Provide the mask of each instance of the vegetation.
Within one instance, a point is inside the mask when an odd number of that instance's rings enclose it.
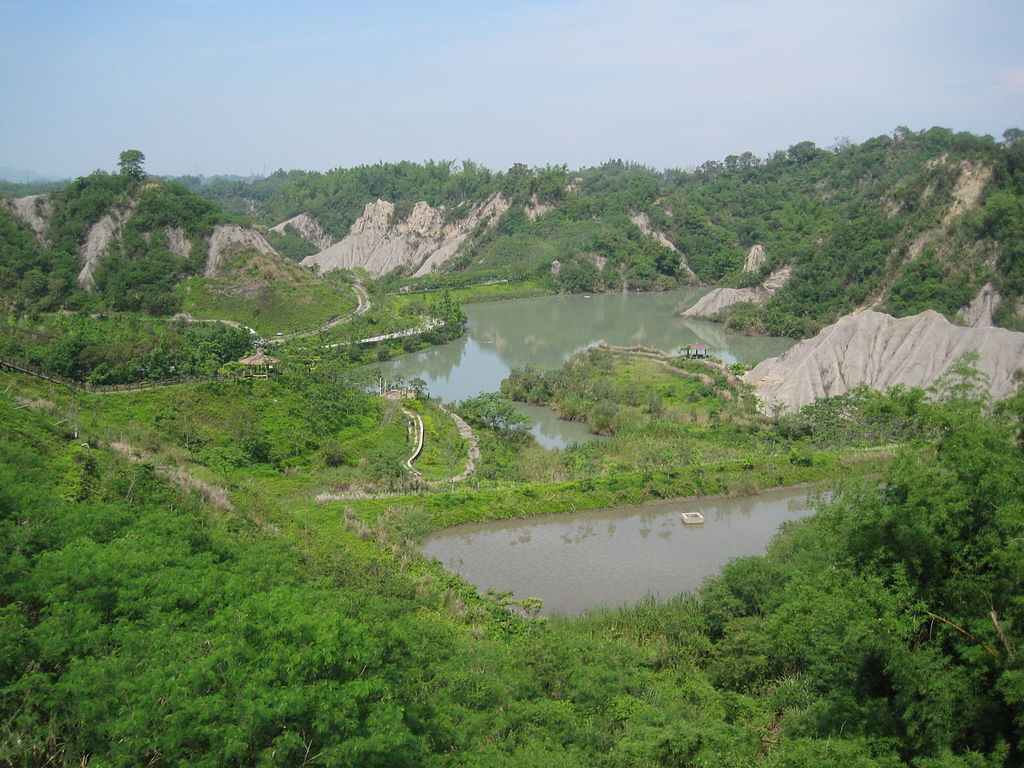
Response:
[[[10,323],[0,328],[0,356],[37,372],[94,384],[121,384],[178,377],[215,375],[224,364],[232,362],[251,352],[253,341],[248,331],[219,323],[168,322],[132,315],[113,315],[94,318],[80,315],[43,316],[38,322]]]
[[[39,216],[47,225],[39,238],[7,205],[0,205],[0,287],[4,311],[17,318],[65,308],[85,313],[136,312],[166,317],[185,309],[200,318],[234,320],[269,334],[314,328],[356,306],[350,287],[341,279],[321,279],[289,262],[242,247],[228,253],[218,266],[216,277],[205,276],[213,227],[237,220],[221,213],[217,206],[174,182],[148,180],[143,169],[144,155],[136,149],[122,152],[117,176],[98,171],[35,203]],[[295,247],[293,235],[284,242]]]
[[[900,316],[932,307],[952,317],[991,280],[1004,299],[996,319],[1006,327],[1017,327],[1016,299],[1024,294],[1020,246],[1022,141],[1016,128],[1006,131],[1003,142],[937,127],[916,132],[902,127],[858,145],[845,140],[826,150],[804,141],[762,159],[746,152],[688,170],[656,170],[618,160],[572,173],[563,166],[532,169],[519,165],[497,174],[470,163],[381,164],[321,174],[282,170],[261,181],[196,184],[195,190],[237,213],[254,208],[257,219],[268,225],[303,211],[313,214],[338,239],[369,203],[381,197],[396,204],[396,219],[405,216],[417,200],[444,207],[454,219],[499,194],[511,205],[495,226],[478,228],[443,274],[409,281],[412,286],[455,288],[491,280],[527,281],[549,290],[582,291],[667,288],[694,279],[680,261],[680,253],[700,282],[739,286],[756,284],[783,263],[793,267],[789,283],[764,305],[729,308],[723,316],[733,330],[805,337],[858,306],[878,302]],[[759,271],[742,272],[746,252],[755,244],[763,245],[769,258]],[[657,236],[646,236],[635,222],[643,221]]]
[[[182,310],[197,318],[214,320],[229,319],[252,328],[265,337],[316,329],[335,319],[349,315],[356,307],[357,301],[350,284],[342,276],[332,275],[327,279],[322,279],[297,266],[251,251],[242,251],[224,263],[220,276],[209,278],[193,278],[183,283]]]
[[[75,181],[52,196],[52,214],[48,220],[43,243],[38,242],[26,224],[4,207],[0,212],[0,255],[3,263],[0,280],[7,308],[16,312],[53,310],[65,307],[83,311],[139,311],[154,315],[172,314],[181,306],[177,286],[181,278],[201,272],[206,258],[204,238],[216,223],[226,220],[213,205],[174,184],[146,183],[139,167],[130,164],[116,177],[100,171]],[[93,267],[90,278],[78,279],[83,266],[80,250],[90,229],[104,219],[110,231],[120,230],[120,238],[110,240],[107,254]],[[183,254],[169,239],[173,230],[192,242],[191,250]]]
[[[720,317],[735,331],[806,337],[858,306],[877,305],[899,316],[933,308],[952,318],[989,281],[1002,298],[994,319],[1004,327],[1019,328],[1018,299],[1024,295],[1024,246],[1020,241],[1024,188],[1024,143],[1017,128],[1006,131],[1003,142],[937,127],[916,132],[903,127],[857,145],[845,140],[826,150],[804,141],[762,159],[747,152],[687,170],[656,170],[618,160],[573,172],[564,166],[529,168],[519,164],[497,173],[471,162],[387,163],[326,172],[278,171],[263,180],[182,178],[177,182],[146,181],[139,150],[124,151],[117,176],[96,172],[51,195],[53,212],[43,245],[6,206],[0,206],[0,287],[6,303],[18,312],[61,308],[139,310],[162,316],[180,308],[179,283],[203,271],[203,238],[214,224],[245,215],[268,227],[299,213],[311,214],[334,239],[343,238],[367,204],[381,198],[395,204],[394,220],[405,218],[419,200],[441,209],[451,223],[499,196],[509,207],[495,224],[478,224],[442,274],[412,279],[397,273],[381,281],[387,289],[464,289],[484,283],[507,282],[514,286],[496,292],[546,291],[657,290],[695,281],[736,286],[757,284],[782,264],[792,267],[790,281],[763,305],[731,306]],[[84,236],[106,214],[123,223],[123,233],[92,273],[96,292],[84,291],[78,280]],[[304,258],[315,248],[292,228],[268,235],[288,261]],[[764,247],[768,259],[757,271],[743,272],[745,254],[755,243]],[[186,255],[166,237],[183,229],[192,246]]]
[[[273,230],[268,230],[267,239],[279,254],[295,261],[300,261],[304,258],[317,252],[318,248],[299,234],[292,224],[287,224],[284,229],[284,233]]]
[[[878,479],[851,485],[814,518],[787,528],[765,557],[735,561],[697,595],[592,614],[577,620],[523,618],[506,612],[504,596],[483,596],[419,557],[396,537],[417,522],[367,500],[360,516],[301,500],[306,467],[376,433],[388,419],[386,406],[345,383],[346,367],[323,360],[311,370],[271,379],[111,396],[76,396],[78,438],[56,416],[69,406],[60,389],[3,374],[0,518],[4,551],[0,591],[0,727],[5,759],[15,764],[100,762],[127,766],[155,760],[204,764],[457,765],[523,764],[665,766],[683,764],[922,766],[1015,766],[1021,755],[1022,696],[1015,641],[1023,616],[1019,543],[1024,525],[1020,397],[995,410],[960,386],[931,402],[897,393],[907,446]],[[445,524],[476,513],[517,514],[575,500],[621,502],[647,482],[673,491],[700,478],[703,490],[719,490],[727,473],[785,471],[785,481],[837,472],[823,453],[810,463],[777,459],[599,479],[590,486],[533,486],[547,496],[531,508],[530,488],[427,495],[420,503]],[[230,501],[207,491],[211,504],[173,488],[164,439],[173,438],[230,488]],[[107,431],[128,426],[136,462],[98,448]],[[480,403],[481,419],[514,431],[514,419]],[[804,413],[811,434],[828,434],[828,417]],[[869,412],[887,412],[880,395]]]
[[[314,328],[341,314],[347,322],[275,345],[276,375],[97,395],[0,370],[0,764],[13,765],[596,766],[610,768],[692,765],[1007,768],[1024,762],[1024,680],[1018,648],[1024,620],[1024,392],[995,406],[978,395],[968,359],[930,391],[857,389],[773,422],[757,414],[744,387],[716,362],[602,348],[586,350],[556,370],[513,370],[502,390],[458,404],[483,453],[470,481],[448,484],[466,465],[467,446],[449,416],[422,394],[401,401],[376,396],[369,361],[459,336],[466,330],[462,302],[502,292],[666,287],[689,279],[675,251],[640,231],[635,219],[668,237],[701,281],[752,285],[786,260],[794,269],[790,284],[767,303],[733,308],[732,327],[804,334],[876,296],[898,313],[933,307],[951,314],[990,279],[1005,299],[997,317],[1020,325],[1012,306],[1024,292],[1021,133],[1008,131],[1003,143],[943,129],[896,134],[826,151],[804,141],[763,161],[747,153],[692,170],[659,172],[618,161],[572,174],[564,167],[491,172],[472,163],[388,164],[320,174],[281,171],[264,180],[224,180],[196,187],[225,209],[270,223],[307,210],[337,236],[377,196],[395,202],[397,217],[424,199],[456,218],[497,193],[511,205],[494,227],[475,231],[449,273],[409,282],[399,274],[366,284],[372,309],[354,317],[353,274],[317,277],[292,262],[246,250],[224,254],[218,278],[203,277],[207,233],[230,217],[182,184],[147,180],[140,151],[124,151],[117,176],[97,171],[37,205],[53,207],[42,237],[0,204],[0,356],[54,374],[102,384],[222,371],[251,349],[251,333],[224,324],[157,319],[184,306],[200,317],[242,319],[266,334]],[[764,557],[735,560],[697,593],[569,618],[537,619],[538,601],[484,594],[418,555],[413,539],[454,523],[815,482],[836,490],[815,516],[785,527]],[[606,438],[559,452],[536,445],[511,400],[547,404]],[[120,235],[92,272],[94,291],[79,282],[85,234],[106,216]],[[421,417],[427,439],[414,479],[404,467],[414,448],[405,410]],[[992,177],[974,206],[950,215],[964,182]],[[769,254],[759,273],[741,272],[745,251],[758,242]],[[303,248],[287,230],[277,242],[295,258]]]

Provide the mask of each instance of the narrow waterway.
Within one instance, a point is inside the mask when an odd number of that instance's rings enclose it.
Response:
[[[747,498],[705,498],[510,520],[455,526],[428,537],[421,546],[425,556],[436,558],[448,569],[459,573],[481,590],[511,591],[516,598],[538,597],[543,600],[543,614],[575,615],[599,605],[617,606],[638,601],[649,595],[662,599],[699,588],[706,578],[718,572],[731,558],[762,554],[783,523],[812,514],[815,494],[805,487],[767,491]],[[695,526],[682,523],[681,512],[700,511],[706,522]]]
[[[728,335],[721,324],[675,316],[676,310],[690,306],[708,289],[691,288],[657,293],[647,293],[552,296],[467,305],[467,334],[454,342],[409,355],[403,355],[380,365],[384,378],[423,379],[430,394],[452,402],[499,389],[501,380],[513,369],[527,366],[556,367],[580,350],[603,340],[612,345],[627,346],[646,345],[673,352],[688,344],[702,343],[723,361],[753,363],[779,355],[795,342],[789,338]],[[550,412],[523,409],[530,417],[534,435],[542,445],[557,447],[594,438],[583,425],[560,421]]]

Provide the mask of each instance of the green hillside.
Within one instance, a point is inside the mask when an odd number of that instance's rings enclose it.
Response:
[[[937,128],[915,132],[904,128],[860,143],[842,142],[827,150],[803,141],[763,159],[746,152],[688,170],[657,170],[619,160],[574,172],[563,166],[530,169],[520,164],[500,174],[469,162],[391,163],[318,173],[281,170],[264,179],[197,184],[194,190],[234,212],[248,211],[266,226],[302,212],[312,214],[335,239],[343,238],[366,204],[380,198],[395,203],[398,222],[422,199],[456,220],[471,207],[499,194],[512,205],[494,228],[474,232],[441,276],[420,278],[418,285],[451,287],[495,279],[544,282],[550,290],[580,291],[663,288],[696,279],[705,284],[753,285],[782,264],[794,268],[789,283],[763,307],[737,306],[724,317],[735,330],[807,337],[845,313],[870,303],[901,316],[932,307],[952,318],[989,281],[1003,298],[995,319],[1006,328],[1022,327],[1017,302],[1024,293],[1023,241],[1024,143],[1019,130],[1007,130],[1003,141]],[[757,272],[742,272],[745,256],[754,244],[764,245],[768,260]],[[634,222],[641,215],[660,237],[646,236]],[[680,252],[696,278],[679,265]]]
[[[995,320],[1018,329],[1024,284],[1024,133],[1009,130],[1002,141],[938,129],[902,130],[824,151],[805,141],[762,160],[746,152],[690,170],[659,171],[620,161],[574,172],[564,167],[493,172],[472,163],[396,163],[319,173],[279,172],[265,179],[173,182],[145,177],[141,151],[122,152],[120,174],[96,173],[29,201],[0,203],[0,766],[546,766],[600,768],[706,767],[1013,768],[1024,763],[1024,490],[1024,390],[996,405],[981,397],[981,377],[964,358],[930,389],[852,390],[773,421],[760,413],[734,367],[641,349],[590,347],[555,369],[519,368],[494,392],[443,409],[416,378],[379,397],[372,362],[464,333],[463,300],[531,293],[665,288],[692,281],[728,287],[753,286],[784,265],[790,281],[763,305],[733,305],[721,317],[734,330],[809,335],[839,315],[872,303],[900,315],[934,307],[952,317],[988,282],[1001,297]],[[808,482],[833,491],[814,516],[784,526],[764,557],[735,559],[697,592],[571,618],[541,618],[539,599],[478,590],[419,553],[418,538],[452,524],[705,495],[741,496]],[[267,244],[259,228],[307,211],[337,240],[378,196],[395,204],[394,225],[425,200],[453,224],[498,194],[508,207],[496,222],[476,225],[444,272],[416,279],[397,271],[376,280],[342,271],[318,275],[294,262],[309,249],[295,229]],[[606,439],[550,451],[535,442],[509,399],[550,406]],[[274,372],[242,370],[256,337],[241,322],[273,339]],[[752,272],[742,269],[752,245],[764,246],[766,261]]]
[[[322,280],[265,247],[260,251],[247,219],[223,214],[217,205],[199,197],[180,184],[146,177],[140,170],[137,174],[95,172],[31,202],[42,231],[36,233],[11,204],[0,199],[0,293],[5,311],[13,318],[64,309],[86,313],[139,313],[162,318],[184,310],[204,319],[227,319],[255,327],[267,335],[316,327],[332,318],[352,312],[356,303],[349,284],[340,279]],[[234,224],[242,235],[221,248],[216,266],[211,267],[214,228]]]
[[[453,288],[500,280],[552,291],[655,290],[691,282],[738,287],[755,285],[780,266],[792,267],[789,282],[763,305],[738,304],[726,309],[720,318],[736,331],[807,337],[842,314],[870,305],[900,316],[934,308],[952,319],[989,283],[998,295],[995,323],[1013,329],[1024,327],[1020,298],[1024,295],[1024,140],[1019,129],[1009,129],[1001,141],[937,127],[917,132],[904,128],[860,143],[842,142],[827,150],[803,141],[762,159],[746,151],[690,169],[657,170],[619,160],[574,172],[563,165],[532,169],[520,164],[496,173],[472,162],[387,163],[325,172],[279,171],[265,178],[163,181],[97,172],[47,196],[52,210],[41,240],[8,205],[0,205],[0,290],[9,309],[109,309],[171,314],[182,307],[181,281],[202,275],[208,238],[215,225],[250,220],[266,228],[300,213],[310,214],[334,242],[344,238],[367,204],[381,198],[394,204],[393,223],[402,223],[417,202],[426,201],[455,225],[495,195],[510,206],[494,227],[476,227],[441,272],[412,281],[415,288]],[[261,303],[273,323],[284,323],[279,306],[292,301],[310,281],[281,267],[266,285]],[[87,232],[106,215],[114,217],[117,232],[91,272],[91,287],[79,280]],[[267,235],[288,263],[317,249],[292,229]],[[757,271],[743,272],[744,259],[753,245],[763,246],[767,258]],[[388,288],[408,287],[408,277],[392,275]],[[227,298],[247,293],[220,286],[214,290]],[[278,295],[273,281],[299,287]],[[200,287],[193,302],[211,304]],[[252,307],[232,319],[255,318]]]
[[[139,311],[154,315],[172,314],[180,308],[179,280],[190,275],[201,274],[206,260],[205,239],[215,225],[229,221],[214,205],[198,197],[179,185],[98,172],[76,180],[59,192],[49,194],[47,201],[52,209],[41,238],[35,238],[28,225],[8,207],[0,204],[0,287],[8,309],[18,312],[65,308],[91,312],[100,310]],[[106,217],[111,224],[110,230],[120,236],[111,236],[92,274],[91,286],[84,285],[78,276],[83,267],[82,251],[89,231]],[[179,230],[191,245],[187,250],[175,249],[167,239],[170,230]],[[36,199],[37,210],[41,210],[44,200]]]
[[[87,396],[1,372],[0,425],[0,759],[11,765],[137,765],[151,763],[211,765],[449,766],[551,765],[617,768],[692,765],[958,768],[1018,765],[1024,752],[1020,646],[1023,509],[1019,397],[996,411],[960,387],[935,404],[899,395],[841,404],[857,442],[879,418],[898,421],[905,444],[894,461],[875,453],[877,475],[849,486],[814,518],[787,527],[765,557],[736,560],[697,594],[569,619],[538,619],[506,610],[506,597],[484,596],[418,555],[396,526],[420,503],[437,516],[521,514],[551,489],[557,499],[656,488],[673,477],[715,482],[725,464],[590,479],[584,484],[512,485],[522,502],[501,513],[502,491],[383,497],[355,514],[342,503],[316,504],[311,493],[328,473],[342,482],[370,470],[386,481],[406,433],[393,408],[361,391],[345,367],[320,364],[277,379],[195,385],[128,394]],[[594,360],[585,387],[631,407],[634,383],[650,376]],[[791,472],[828,468],[816,458],[782,448]],[[699,394],[682,381],[662,405],[670,410]],[[736,464],[759,471],[766,456]],[[846,439],[826,422],[831,445]],[[797,428],[815,433],[815,415]]]

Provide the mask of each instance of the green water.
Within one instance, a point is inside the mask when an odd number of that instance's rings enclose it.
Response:
[[[469,305],[465,308],[468,316],[467,334],[454,342],[414,354],[400,356],[380,366],[384,378],[420,378],[427,382],[428,393],[450,402],[499,389],[500,383],[512,369],[531,365],[556,368],[576,352],[602,340],[617,346],[645,345],[672,352],[697,341],[709,347],[712,354],[727,362],[753,363],[779,355],[795,342],[791,338],[753,337],[726,334],[722,324],[673,316],[677,310],[692,305],[708,289],[694,288],[657,293],[610,294],[554,296]],[[566,422],[533,411],[529,413],[535,436],[545,446],[556,447],[593,438],[583,425]]]
[[[782,523],[812,514],[814,501],[807,488],[769,490],[744,499],[712,498],[653,503],[641,506],[585,511],[526,519],[493,521],[448,528],[427,538],[421,548],[425,556],[437,559],[482,590],[512,591],[515,597],[541,597],[544,615],[559,614],[574,615],[601,605],[616,606],[635,602],[649,595],[662,599],[699,588],[706,578],[717,573],[731,558],[761,554]],[[705,517],[704,525],[683,525],[681,512],[698,511]]]

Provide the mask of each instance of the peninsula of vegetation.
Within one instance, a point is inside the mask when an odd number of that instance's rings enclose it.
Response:
[[[151,178],[140,150],[122,152],[117,168],[58,185],[0,185],[0,591],[0,765],[651,766],[705,765],[1008,768],[1024,761],[1024,674],[1018,648],[1024,623],[1024,391],[1024,132],[1011,128],[1001,141],[942,129],[896,129],[891,135],[822,149],[804,141],[763,159],[746,152],[688,170],[657,171],[617,160],[592,169],[513,167],[499,174],[469,161],[385,164],[319,173],[282,170],[262,179]],[[833,491],[814,517],[785,526],[763,557],[734,560],[695,593],[545,619],[536,598],[479,591],[416,549],[425,534],[456,524],[815,483]],[[462,337],[468,303],[562,293],[659,291],[692,284],[709,293],[682,312],[713,318],[733,333],[785,335],[803,341],[750,371],[705,356],[704,344],[665,349],[594,344],[555,367],[517,366],[496,391],[444,404],[419,379],[385,382],[375,363]],[[545,406],[604,438],[551,451],[534,441],[514,402]]]

